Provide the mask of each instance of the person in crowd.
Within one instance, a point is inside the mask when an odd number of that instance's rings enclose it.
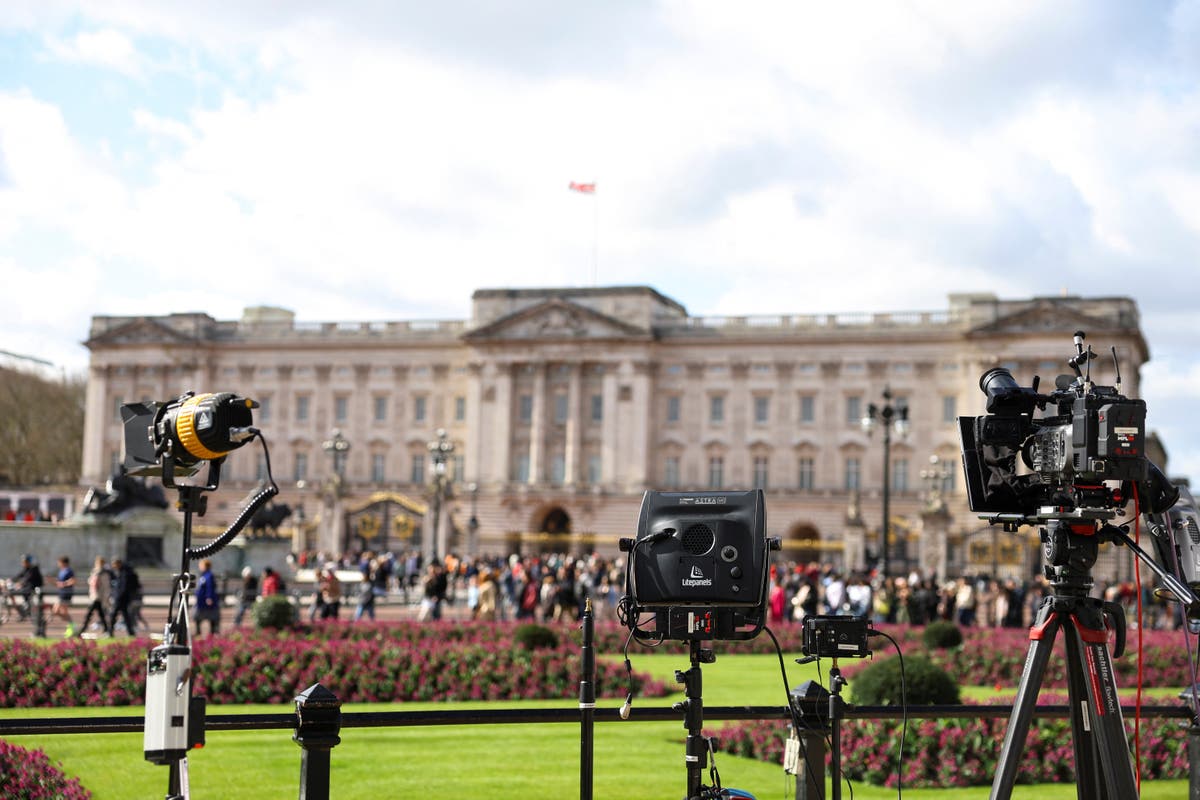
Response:
[[[524,575],[516,618],[532,620],[535,616],[539,606],[541,581],[539,575],[526,569],[522,571]]]
[[[238,605],[235,615],[234,623],[235,627],[241,627],[245,615],[253,606],[258,599],[259,587],[258,578],[250,565],[245,565],[241,571],[242,581],[238,596]]]
[[[479,596],[477,610],[477,618],[482,621],[489,622],[497,620],[499,597],[499,589],[496,583],[493,572],[487,566],[480,570],[478,577],[479,583]]]
[[[837,615],[845,613],[846,593],[846,584],[840,573],[831,573],[827,581],[824,585],[825,613]]]
[[[263,575],[260,592],[262,597],[268,597],[272,595],[281,593],[283,590],[283,584],[278,572],[268,565],[263,570]]]
[[[195,592],[195,614],[196,635],[200,636],[204,621],[209,622],[209,635],[215,635],[219,632],[220,626],[221,604],[215,577],[212,571],[212,563],[210,559],[202,559],[199,563],[199,575]]]
[[[871,606],[872,604],[871,619],[873,623],[878,624],[886,623],[894,616],[896,599],[895,592],[895,585],[892,579],[879,576],[875,580],[876,584],[872,595]]]
[[[318,592],[320,596],[320,619],[339,619],[342,591],[341,583],[336,573],[335,565],[331,563],[325,566],[320,575],[318,582]]]
[[[58,569],[55,580],[56,592],[56,599],[51,610],[52,616],[63,619],[67,625],[63,636],[70,637],[75,636],[77,632],[70,614],[70,607],[73,600],[74,592],[77,581],[68,556],[64,555],[58,559]]]
[[[563,619],[578,619],[580,615],[580,605],[576,574],[572,566],[564,564],[558,568],[554,582],[551,618],[555,621]]]
[[[132,607],[140,596],[140,580],[135,570],[119,557],[112,559],[113,579],[111,588],[112,604],[108,627],[110,635],[114,635],[118,618],[123,622],[126,632],[131,636],[136,636],[137,628],[136,619],[137,615]]]
[[[550,621],[554,618],[557,596],[557,584],[553,575],[548,571],[543,575],[541,587],[539,591],[539,607],[541,611],[541,616],[543,621]]]
[[[872,590],[863,574],[855,573],[846,588],[846,597],[845,602],[848,607],[849,615],[866,618],[872,609]]]
[[[467,592],[466,602],[471,619],[476,619],[478,614],[479,594],[479,582],[478,571],[476,570],[468,575]]]
[[[956,580],[954,591],[954,604],[958,624],[963,627],[973,627],[976,620],[976,595],[973,581],[965,577],[961,577]]]
[[[780,624],[784,621],[786,610],[785,606],[786,602],[786,592],[781,578],[778,575],[771,580],[771,584],[768,596],[769,619],[772,624]]]
[[[23,605],[20,611],[21,620],[28,619],[33,610],[34,594],[42,589],[44,582],[42,574],[35,558],[28,553],[21,556],[21,569],[12,580],[13,592],[23,598]]]
[[[418,617],[418,621],[433,620],[440,620],[442,616],[442,606],[446,598],[448,583],[448,579],[445,569],[439,564],[429,564],[422,588],[423,597]]]
[[[106,634],[111,635],[108,616],[109,604],[111,596],[112,571],[107,567],[106,560],[99,556],[94,559],[93,567],[88,577],[88,591],[89,605],[81,626],[81,630],[90,630],[92,625],[103,630]],[[98,622],[92,623],[93,613],[97,616]]]
[[[805,618],[817,614],[820,604],[820,591],[817,579],[817,573],[813,570],[808,570],[801,577],[800,584],[792,599],[793,619],[801,624]]]
[[[359,584],[357,590],[357,602],[352,621],[357,622],[365,616],[369,617],[373,622],[376,618],[375,602],[377,588],[375,583],[376,573],[379,568],[378,561],[372,557],[363,567]]]

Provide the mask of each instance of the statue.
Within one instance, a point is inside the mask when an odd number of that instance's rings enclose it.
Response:
[[[159,484],[148,484],[141,479],[128,475],[122,464],[109,478],[104,489],[92,487],[84,497],[83,512],[99,515],[115,515],[135,507],[148,507],[165,509],[169,506],[163,487]]]

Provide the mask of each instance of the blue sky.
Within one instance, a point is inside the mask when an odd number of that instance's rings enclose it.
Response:
[[[1138,301],[1153,359],[1142,374],[1150,421],[1170,450],[1172,472],[1200,478],[1200,314],[1200,2],[765,3],[685,2],[214,2],[17,0],[0,5],[0,280],[7,303],[0,321],[0,347],[81,370],[90,316],[200,310],[228,320],[252,304],[284,305],[304,320],[466,318],[475,287],[648,283],[699,314],[943,309],[949,292],[991,291],[1007,299],[1060,293],[1129,296]],[[597,181],[593,198],[566,191],[568,181]]]

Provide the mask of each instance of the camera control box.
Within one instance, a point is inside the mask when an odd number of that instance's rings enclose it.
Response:
[[[868,624],[866,618],[844,615],[818,615],[806,617],[803,622],[802,651],[808,656],[841,658],[845,657],[862,658],[870,655],[867,639]]]

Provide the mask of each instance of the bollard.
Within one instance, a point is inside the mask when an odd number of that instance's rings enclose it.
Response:
[[[303,750],[302,755],[299,796],[300,800],[330,800],[330,750],[340,743],[341,701],[329,690],[317,682],[295,698],[297,721],[293,739]]]
[[[830,692],[814,681],[805,681],[801,686],[791,691],[791,702],[803,727],[795,732],[798,736],[800,751],[797,758],[795,800],[825,800],[826,764],[827,751],[826,738],[831,732],[829,726],[829,706]]]
[[[46,638],[46,622],[45,609],[43,603],[43,591],[41,587],[35,587],[30,596],[31,607],[30,612],[32,617],[33,629],[33,636],[39,638]]]

